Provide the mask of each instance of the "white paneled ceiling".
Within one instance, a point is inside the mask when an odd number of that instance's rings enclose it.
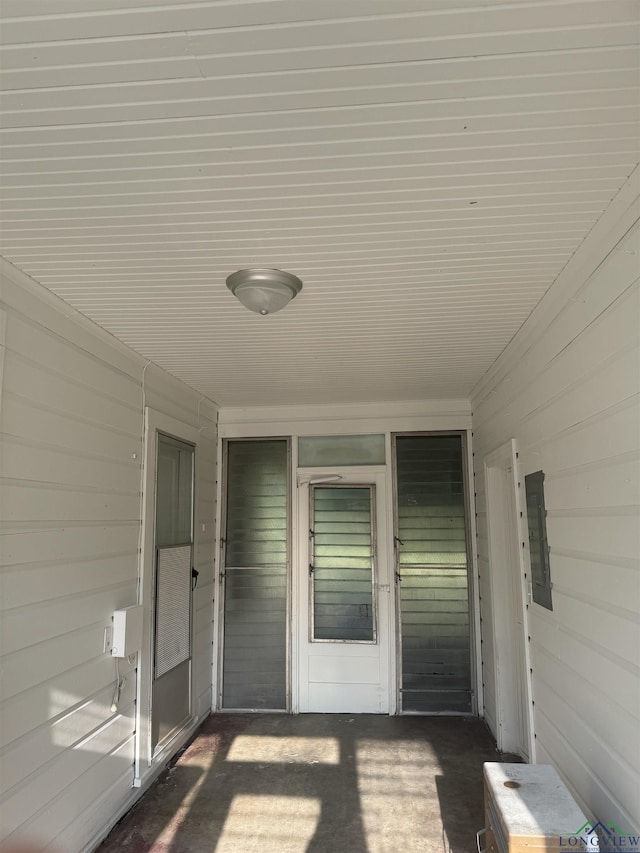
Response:
[[[614,197],[638,161],[638,1],[634,0],[546,0],[504,3],[493,0],[237,0],[194,2],[159,0],[3,0],[3,222],[0,251],[7,259],[135,349],[224,406],[464,397],[498,356]],[[264,318],[250,313],[227,292],[225,278],[237,269],[257,266],[283,268],[303,278],[304,290],[282,313]]]

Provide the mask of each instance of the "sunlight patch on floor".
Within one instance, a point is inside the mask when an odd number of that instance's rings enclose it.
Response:
[[[340,748],[338,740],[334,738],[292,737],[287,737],[252,735],[244,735],[236,738],[228,753],[227,761],[239,762],[266,763],[276,762],[283,763],[318,764],[338,765],[340,761]]]
[[[318,825],[321,812],[321,798],[248,795],[237,795],[233,800],[220,838],[215,848],[215,853],[264,853],[305,853]]]
[[[369,846],[369,853],[388,853],[388,839],[393,836],[398,850],[412,851],[416,849],[428,852],[434,839],[427,838],[428,831],[433,834],[434,820],[440,827],[439,814],[439,803],[429,802],[429,781],[439,769],[439,763],[428,749],[413,741],[386,741],[362,739],[356,743],[356,758],[362,823]],[[439,832],[435,844],[442,844]]]

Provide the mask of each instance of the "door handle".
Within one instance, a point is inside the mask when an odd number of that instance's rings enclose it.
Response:
[[[194,567],[192,567],[191,572],[191,588],[192,592],[197,586],[198,579],[199,573]]]

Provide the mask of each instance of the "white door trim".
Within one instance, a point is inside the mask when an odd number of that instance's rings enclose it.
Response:
[[[499,749],[507,751],[517,751],[519,738],[518,725],[518,697],[516,691],[522,689],[524,697],[524,734],[529,762],[535,763],[535,745],[532,702],[528,621],[525,576],[526,569],[521,545],[520,520],[523,512],[518,479],[518,456],[515,438],[511,439],[484,458],[484,469],[488,536],[489,574],[493,634],[497,728],[496,737]],[[507,575],[508,562],[515,559],[518,583],[514,592],[521,609],[521,630],[517,636],[517,621],[511,611],[513,600],[509,593],[512,578]],[[519,666],[511,654],[521,645],[523,658],[522,663],[524,683],[520,686],[514,683],[514,673],[519,673]],[[495,478],[502,477],[502,484]]]

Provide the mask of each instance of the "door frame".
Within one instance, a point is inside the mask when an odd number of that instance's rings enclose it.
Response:
[[[387,654],[385,664],[387,675],[388,715],[396,714],[396,667],[395,586],[393,582],[392,509],[389,501],[392,496],[389,465],[351,466],[331,466],[296,469],[296,493],[292,508],[292,524],[295,546],[291,581],[292,601],[296,602],[291,614],[292,686],[292,712],[299,713],[301,704],[300,699],[305,665],[301,651],[303,644],[309,642],[307,630],[303,628],[309,617],[301,618],[302,614],[308,614],[308,585],[306,569],[308,565],[308,537],[302,534],[301,522],[307,520],[309,503],[308,486],[319,480],[336,476],[344,478],[341,482],[375,486],[378,519],[377,530],[378,563],[386,559],[389,585],[388,593],[378,588],[375,593],[379,608],[381,595],[388,595],[388,609],[386,631]],[[381,634],[381,623],[378,617],[378,641]],[[381,574],[377,573],[379,587]],[[308,493],[303,496],[302,489]]]
[[[201,436],[196,428],[147,406],[145,410],[145,437],[142,473],[142,522],[140,534],[140,558],[138,603],[143,605],[143,638],[138,660],[136,694],[134,787],[141,787],[164,766],[165,761],[175,752],[177,742],[194,726],[195,714],[194,678],[190,677],[190,716],[182,727],[154,753],[151,744],[151,725],[154,652],[153,648],[154,596],[156,540],[156,481],[158,433],[162,433],[193,446],[193,508],[194,516],[193,547],[195,561],[195,514],[198,503],[199,482],[196,475],[198,447]],[[191,619],[192,643],[193,649],[193,619]]]
[[[536,761],[531,679],[531,672],[526,585],[526,567],[521,543],[520,520],[523,516],[523,511],[518,473],[518,453],[515,439],[510,439],[484,458],[484,468],[489,568],[489,582],[491,601],[496,707],[496,739],[499,750],[514,752],[518,745],[518,693],[521,689],[525,704],[523,711],[524,735],[528,751],[528,761],[532,764]],[[514,557],[518,583],[513,591],[521,609],[522,627],[519,639],[516,633],[517,621],[511,613],[512,596],[510,592],[514,575],[508,576],[508,562]],[[513,685],[519,673],[519,666],[512,656],[505,659],[499,649],[514,650],[519,641],[522,645],[522,664],[524,683]]]

